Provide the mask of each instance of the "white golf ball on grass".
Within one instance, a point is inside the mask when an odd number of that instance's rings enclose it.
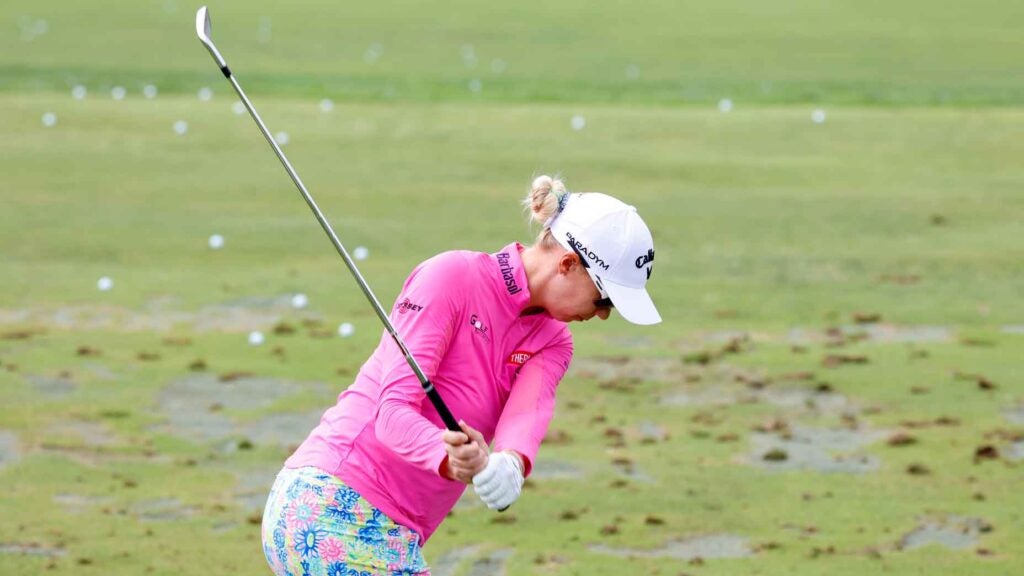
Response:
[[[353,251],[353,257],[357,260],[361,261],[366,259],[369,254],[369,250],[364,246],[357,246]]]
[[[85,86],[81,85],[75,85],[72,89],[71,93],[73,98],[76,100],[83,100],[87,94],[87,90]]]
[[[348,322],[344,322],[339,325],[338,333],[342,338],[346,338],[350,337],[354,334],[355,330],[354,325]]]
[[[113,280],[110,278],[105,276],[100,278],[97,282],[97,286],[98,290],[103,291],[108,291],[112,289],[113,285]]]
[[[251,331],[248,336],[248,343],[253,346],[261,345],[264,341],[264,335],[259,331]]]
[[[826,114],[824,110],[820,109],[815,109],[812,113],[812,122],[819,124],[824,123],[826,119]]]
[[[156,86],[152,84],[147,84],[143,89],[143,95],[148,99],[153,99],[158,95],[158,90]]]
[[[111,93],[112,98],[119,101],[125,99],[127,92],[125,88],[121,86],[116,86],[112,88]]]
[[[208,244],[211,249],[217,250],[223,247],[225,242],[224,237],[219,234],[212,234],[208,240]]]
[[[48,112],[43,114],[42,118],[42,122],[43,126],[48,127],[53,127],[57,122],[57,115],[51,112]]]
[[[586,126],[586,120],[584,116],[576,114],[571,119],[571,126],[574,130],[578,131],[583,130]]]
[[[241,101],[237,101],[233,103],[232,108],[233,113],[237,115],[241,115],[245,113],[246,109],[244,105]]]
[[[334,107],[334,102],[330,99],[325,98],[320,101],[319,106],[320,110],[325,113],[333,111]]]
[[[279,146],[283,146],[287,145],[290,141],[290,137],[287,132],[282,131],[275,134],[275,140]]]
[[[173,128],[176,134],[183,135],[187,133],[188,129],[188,123],[183,120],[179,120],[174,123]]]
[[[211,100],[213,96],[213,92],[211,88],[207,87],[201,87],[198,92],[197,95],[200,101],[207,102]]]
[[[293,308],[300,309],[305,308],[308,304],[308,298],[305,294],[299,293],[294,295],[291,300],[291,304]]]
[[[726,98],[722,99],[718,102],[718,110],[722,113],[729,113],[733,108],[733,103],[730,99]]]

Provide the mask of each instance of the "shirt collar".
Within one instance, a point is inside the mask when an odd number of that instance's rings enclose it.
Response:
[[[499,285],[500,293],[500,300],[517,315],[525,309],[530,300],[527,277],[521,257],[522,244],[513,242],[495,253],[491,254],[491,258],[494,265],[495,278]]]

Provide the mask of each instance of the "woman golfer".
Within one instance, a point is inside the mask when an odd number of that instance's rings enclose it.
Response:
[[[286,463],[273,485],[263,516],[262,533],[265,556],[276,575],[430,574],[421,549],[471,482],[479,498],[491,509],[505,509],[518,498],[553,413],[556,389],[568,367],[574,350],[567,322],[609,318],[613,306],[629,322],[652,325],[662,320],[645,289],[655,255],[651,233],[633,207],[600,193],[567,193],[562,182],[540,175],[524,203],[543,227],[534,246],[511,243],[495,253],[456,251],[443,253],[420,264],[407,279],[389,317],[423,370],[463,426],[463,432],[447,431],[400,350],[386,332],[355,380]]]

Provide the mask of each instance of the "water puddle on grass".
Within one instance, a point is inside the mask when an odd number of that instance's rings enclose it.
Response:
[[[263,513],[267,499],[280,468],[279,467],[248,470],[238,474],[238,482],[233,492],[232,497],[235,503],[247,514]]]
[[[897,545],[898,549],[907,550],[930,545],[937,545],[956,550],[967,548],[977,544],[981,534],[991,530],[991,526],[983,520],[976,518],[967,518],[952,516],[942,519],[925,521],[916,529],[903,536]]]
[[[115,500],[111,497],[89,496],[79,494],[65,493],[54,494],[52,499],[54,503],[60,506],[63,512],[72,513],[82,513],[93,507],[108,505]]]
[[[619,548],[601,544],[589,546],[589,550],[597,553],[614,555],[621,557],[670,558],[682,560],[728,558],[740,558],[750,556],[754,553],[749,546],[747,538],[733,535],[721,534],[723,535],[712,535],[669,541],[660,548],[652,549]]]
[[[1006,419],[1011,423],[1017,425],[1024,425],[1024,405],[1021,405],[1009,410],[1004,413]]]
[[[0,469],[18,460],[21,454],[17,436],[11,432],[0,430]]]
[[[660,401],[662,405],[687,407],[718,406],[727,406],[739,404],[753,404],[762,403],[783,408],[823,415],[856,414],[860,408],[845,396],[834,392],[821,392],[811,389],[768,386],[758,389],[732,384],[715,384],[692,385],[680,390],[663,396]]]
[[[845,325],[838,328],[838,334],[847,339],[862,339],[868,342],[877,343],[927,343],[951,341],[955,336],[952,329],[942,326],[901,326],[881,323],[873,324]],[[808,344],[825,342],[836,339],[837,333],[833,331],[824,331],[816,329],[794,328],[788,332],[788,341],[793,344]]]
[[[530,475],[530,479],[535,480],[578,480],[584,478],[586,475],[583,469],[576,465],[566,461],[555,459],[542,457],[538,457],[534,464]]]
[[[281,446],[287,446],[298,442],[314,428],[322,414],[322,408],[311,411],[271,414],[252,422],[238,422],[226,415],[225,411],[238,410],[242,411],[266,409],[276,401],[300,393],[312,393],[328,396],[328,385],[318,382],[295,382],[269,378],[244,377],[224,382],[213,375],[203,374],[177,380],[167,385],[158,395],[159,412],[167,419],[166,423],[156,426],[155,430],[202,442],[207,442],[235,436],[243,436],[256,442]]]
[[[672,383],[681,381],[686,373],[682,361],[677,358],[634,358],[625,355],[616,357],[603,357],[575,358],[570,366],[569,377],[595,379],[604,382],[621,383],[632,382],[637,383],[645,381],[664,382]]]
[[[144,501],[137,503],[130,508],[130,513],[138,519],[144,521],[171,521],[184,519],[192,516],[200,509],[195,506],[186,506],[180,499],[172,497]]]
[[[139,309],[132,309],[115,306],[69,306],[53,309],[0,309],[0,325],[29,324],[71,330],[86,330],[119,329],[131,331],[168,331],[179,325],[188,325],[199,331],[242,332],[270,328],[286,317],[297,317],[315,319],[320,317],[307,311],[298,313],[292,305],[292,294],[242,298],[203,307],[197,311],[186,311],[178,309],[179,301],[173,298],[156,298]]]
[[[27,375],[26,379],[32,387],[35,392],[44,397],[49,398],[60,398],[68,395],[76,389],[77,385],[71,378],[60,376],[55,377],[42,375]]]
[[[748,461],[753,464],[769,470],[811,470],[821,472],[846,473],[862,473],[877,469],[880,463],[877,457],[858,453],[861,448],[885,438],[889,433],[880,430],[848,429],[833,429],[793,426],[789,434],[755,433],[751,435],[752,452]]]
[[[454,549],[446,552],[431,562],[431,573],[435,576],[453,576],[457,574],[463,574],[467,576],[501,576],[506,574],[506,563],[513,554],[513,549],[502,549],[494,550],[483,555],[480,554],[480,546],[475,545]],[[458,570],[469,561],[472,561],[468,570]]]
[[[1024,441],[1018,441],[1010,445],[1010,446],[1006,451],[1006,457],[1011,460],[1024,460]]]
[[[64,549],[45,546],[35,543],[25,544],[0,542],[0,554],[49,557],[58,557],[63,556],[67,553]]]

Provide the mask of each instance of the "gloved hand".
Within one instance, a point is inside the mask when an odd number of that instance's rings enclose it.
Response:
[[[522,467],[523,463],[518,455],[510,452],[498,452],[490,454],[486,467],[473,478],[474,490],[481,499],[490,509],[503,510],[512,504],[520,495],[524,479]]]

